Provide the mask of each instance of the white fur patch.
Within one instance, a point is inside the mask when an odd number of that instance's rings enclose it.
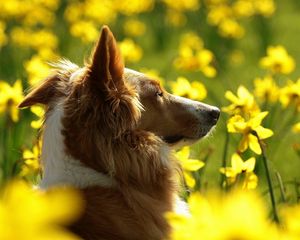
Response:
[[[58,103],[50,113],[46,120],[45,125],[43,138],[42,153],[41,159],[43,167],[43,177],[39,187],[44,188],[59,185],[70,185],[76,187],[82,188],[90,186],[94,186],[111,187],[115,184],[114,180],[107,176],[83,165],[80,161],[72,158],[65,153],[62,132],[61,134],[62,126],[61,121],[64,113],[62,104]]]
[[[75,81],[86,72],[86,69],[85,68],[81,68],[77,70],[72,73],[69,80],[71,83]]]
[[[175,197],[174,206],[175,204],[174,208],[174,212],[177,214],[187,216],[191,216],[188,206],[188,204],[182,200],[177,196]]]

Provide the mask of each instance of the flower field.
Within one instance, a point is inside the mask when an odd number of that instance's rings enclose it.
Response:
[[[40,129],[43,121],[44,106],[35,106],[20,111],[17,106],[31,87],[47,76],[51,70],[50,63],[66,57],[79,66],[83,65],[99,35],[101,26],[105,24],[111,28],[117,40],[127,67],[143,72],[159,80],[169,92],[213,105],[223,109],[216,128],[207,138],[192,146],[183,147],[175,153],[183,169],[181,196],[189,204],[190,216],[166,212],[166,216],[173,228],[171,239],[244,240],[276,239],[293,240],[300,239],[300,24],[300,2],[296,0],[133,0],[7,0],[0,2],[0,239],[79,239],[60,226],[69,224],[81,214],[82,204],[79,194],[72,189],[54,189],[48,192],[41,192],[33,187],[41,178],[39,159],[41,151]]]

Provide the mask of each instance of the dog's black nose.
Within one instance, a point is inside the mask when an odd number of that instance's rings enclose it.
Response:
[[[212,108],[209,112],[209,114],[213,121],[217,122],[217,121],[219,118],[220,114],[220,110],[216,107]]]

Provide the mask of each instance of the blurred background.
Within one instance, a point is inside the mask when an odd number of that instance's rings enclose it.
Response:
[[[300,2],[296,0],[185,0],[134,0],[130,1],[104,0],[8,0],[0,2],[0,184],[18,176],[36,184],[40,177],[39,157],[40,153],[40,144],[37,139],[42,122],[43,108],[39,106],[20,111],[16,107],[30,87],[47,76],[51,68],[47,63],[66,58],[81,66],[88,57],[103,24],[109,25],[118,41],[127,67],[146,73],[161,81],[168,91],[223,108],[233,103],[224,95],[229,90],[235,95],[239,86],[243,85],[255,99],[262,111],[269,111],[269,115],[263,120],[262,126],[272,129],[274,135],[265,141],[266,149],[276,193],[279,195],[279,183],[284,183],[287,199],[295,202],[300,195],[300,128],[294,125],[299,122],[300,100],[300,84],[295,85],[291,104],[284,103],[280,96],[280,90],[287,86],[289,80],[295,84],[300,75]],[[201,161],[206,164],[191,174],[195,181],[191,189],[205,189],[224,185],[219,168],[230,165],[231,155],[237,151],[241,135],[227,133],[228,112],[223,112],[215,131],[206,139],[189,148],[189,157]],[[261,156],[247,150],[243,155],[244,160],[252,156],[256,157],[255,173],[258,177],[258,188],[263,194],[267,189],[265,171],[262,165]],[[277,88],[272,88],[265,82],[255,83],[255,78],[263,79],[270,76]],[[263,57],[275,58],[275,64],[273,69],[262,61]],[[260,95],[260,89],[266,89],[267,94],[273,93],[277,96],[270,100],[267,95]],[[287,70],[281,69],[286,64]],[[272,56],[272,45],[275,52]],[[280,173],[280,179],[275,173]]]

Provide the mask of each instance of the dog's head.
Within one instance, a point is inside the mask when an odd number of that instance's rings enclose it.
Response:
[[[170,94],[162,87],[158,81],[138,72],[124,68],[123,62],[114,37],[108,27],[103,27],[101,35],[92,55],[91,62],[82,69],[69,63],[60,64],[60,69],[34,89],[28,94],[19,107],[26,107],[37,103],[47,105],[49,112],[57,107],[61,107],[64,113],[62,118],[64,138],[68,149],[73,149],[73,155],[84,155],[92,151],[88,146],[92,148],[100,141],[110,144],[110,139],[116,139],[133,130],[152,132],[170,145],[175,145],[183,142],[187,144],[195,141],[205,136],[217,122],[220,112],[218,108]]]
[[[158,81],[136,71],[125,69],[124,79],[127,82],[134,86],[138,94],[141,103],[144,109],[138,124],[138,128],[152,132],[159,136],[167,143],[174,146],[191,144],[205,136],[217,122],[220,114],[219,108],[168,93],[161,85]]]

